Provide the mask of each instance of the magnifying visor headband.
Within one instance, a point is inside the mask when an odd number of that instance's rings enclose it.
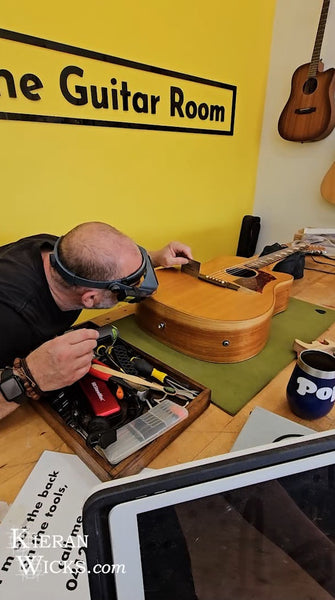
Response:
[[[142,258],[142,262],[140,266],[136,271],[125,277],[119,279],[102,281],[103,280],[93,280],[84,278],[77,275],[66,267],[59,258],[59,247],[62,237],[56,241],[53,251],[50,255],[50,261],[51,265],[68,284],[75,286],[80,286],[90,288],[105,289],[110,291],[117,296],[118,301],[123,301],[132,303],[141,301],[154,292],[158,286],[157,278],[149,257],[144,247],[138,246]]]

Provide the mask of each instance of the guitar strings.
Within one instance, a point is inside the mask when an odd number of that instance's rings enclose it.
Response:
[[[221,268],[207,275],[209,277],[218,279],[228,273],[229,274],[238,276],[243,276],[243,273],[248,273],[248,268],[253,270],[272,263],[282,259],[282,258],[299,251],[299,249],[285,248],[283,250],[268,254],[254,260],[250,260],[243,264],[239,264],[229,267],[225,268]]]

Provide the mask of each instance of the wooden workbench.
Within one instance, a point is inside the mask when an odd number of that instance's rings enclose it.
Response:
[[[232,416],[211,404],[209,408],[157,457],[148,466],[158,468],[193,460],[212,456],[229,451],[241,429],[245,423],[253,407],[260,406],[287,418],[304,424],[316,430],[327,430],[335,427],[335,412],[334,408],[326,417],[310,422],[304,421],[295,416],[288,407],[285,394],[286,386],[294,365],[294,361],[282,371],[236,415]],[[72,452],[60,438],[34,410],[28,403],[19,408],[0,422],[0,501],[12,502],[43,451],[48,450],[64,452]],[[304,278],[293,282],[292,297],[335,309],[335,283],[334,276],[326,273],[306,270]],[[114,320],[129,314],[129,308],[123,306],[99,317],[100,324]],[[326,337],[335,339],[335,323],[319,338]],[[316,268],[324,269],[307,258],[306,265]],[[326,269],[335,273],[335,265]]]

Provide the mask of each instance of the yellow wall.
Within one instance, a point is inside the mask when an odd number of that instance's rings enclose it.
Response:
[[[0,243],[40,231],[61,234],[79,222],[90,220],[104,220],[116,226],[150,249],[158,247],[173,239],[180,239],[192,245],[196,259],[204,260],[219,254],[235,254],[242,216],[252,212],[262,115],[271,39],[275,0],[234,1],[228,0],[183,0],[128,2],[103,1],[95,3],[76,0],[59,0],[51,5],[40,0],[2,0],[0,27],[132,60],[237,86],[237,100],[234,137],[54,124],[0,121],[1,139],[0,151],[2,206]],[[15,42],[6,41],[6,55],[2,51],[0,68],[19,74],[22,69],[22,47]],[[55,59],[48,50],[40,50],[41,70],[46,73]],[[3,83],[0,78],[0,110],[5,97]]]

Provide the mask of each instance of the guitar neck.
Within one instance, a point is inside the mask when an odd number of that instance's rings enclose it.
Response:
[[[315,42],[311,61],[308,73],[308,77],[315,77],[317,73],[320,59],[321,49],[327,18],[330,4],[330,0],[323,0],[323,4],[320,17],[316,38]]]
[[[243,276],[243,270],[258,270],[273,263],[280,261],[292,254],[306,250],[309,245],[302,242],[295,243],[295,245],[283,248],[279,250],[260,257],[254,258],[244,263],[240,263],[226,268],[221,268],[216,271],[205,276],[206,280],[213,279],[220,281],[220,279],[225,273],[236,276],[238,275]],[[196,276],[199,277],[198,273]]]
[[[302,248],[287,247],[275,252],[270,253],[251,261],[243,264],[245,265],[243,266],[254,269],[259,269],[266,266],[278,261],[282,260],[288,256],[297,252],[301,251]]]

